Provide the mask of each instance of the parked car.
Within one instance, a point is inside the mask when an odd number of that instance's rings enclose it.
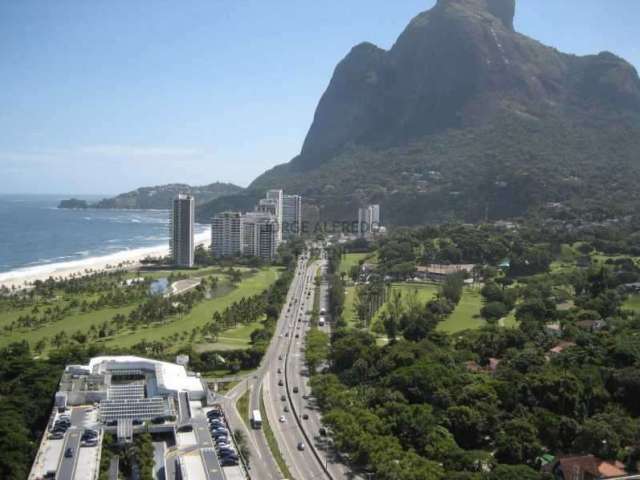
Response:
[[[73,452],[72,448],[67,448],[64,455],[66,458],[70,458],[73,457]]]

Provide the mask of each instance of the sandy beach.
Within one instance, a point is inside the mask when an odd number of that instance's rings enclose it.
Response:
[[[134,269],[140,266],[140,261],[148,257],[157,257],[169,255],[169,244],[150,247],[126,250],[103,256],[91,257],[85,259],[39,265],[14,270],[0,273],[0,284],[10,288],[23,288],[27,287],[36,280],[45,280],[50,277],[59,278],[65,278],[73,276],[80,276],[99,271],[111,271],[119,269]],[[210,233],[206,231],[195,235],[195,244],[208,246],[210,242]]]

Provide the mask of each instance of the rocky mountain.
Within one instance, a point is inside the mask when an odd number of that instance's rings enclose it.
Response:
[[[381,202],[387,222],[402,224],[459,219],[501,218],[521,215],[547,205],[576,212],[603,204],[623,210],[640,202],[637,185],[640,175],[640,80],[633,66],[608,51],[586,56],[568,55],[517,32],[514,28],[515,0],[439,0],[433,8],[414,17],[389,51],[368,43],[357,44],[338,65],[317,109],[300,154],[288,163],[280,165],[258,177],[247,190],[251,193],[275,187],[302,194],[318,207],[324,219],[353,219],[355,207],[367,201]],[[222,198],[203,207],[208,214],[218,210]]]
[[[179,193],[189,193],[195,197],[196,206],[204,204],[222,196],[237,194],[243,191],[243,188],[229,183],[216,182],[205,186],[191,186],[184,184],[171,184],[149,187],[144,187],[110,198],[103,199],[93,205],[83,201],[80,205],[76,199],[64,200],[59,204],[59,208],[93,208],[116,209],[167,209],[171,207],[171,201]]]

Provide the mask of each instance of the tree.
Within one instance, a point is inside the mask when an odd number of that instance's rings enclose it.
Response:
[[[495,457],[500,462],[510,464],[523,464],[534,465],[536,459],[542,452],[542,447],[538,439],[538,432],[535,426],[523,418],[516,418],[505,423],[497,436]]]

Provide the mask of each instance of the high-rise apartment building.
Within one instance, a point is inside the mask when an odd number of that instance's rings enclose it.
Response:
[[[283,240],[287,240],[296,236],[300,236],[302,227],[302,197],[299,195],[283,195],[283,214],[282,231]]]
[[[173,200],[173,205],[171,221],[171,230],[170,247],[173,263],[178,266],[185,267],[192,267],[194,263],[194,213],[195,203],[193,195],[180,194]]]
[[[241,213],[228,211],[217,214],[212,220],[211,231],[211,251],[213,255],[217,257],[241,255],[243,242],[242,217]]]
[[[279,189],[274,189],[266,191],[266,200],[270,200],[275,202],[276,210],[275,216],[277,224],[277,240],[279,244],[282,240],[282,235],[283,213],[283,190]]]
[[[381,224],[380,217],[380,206],[377,204],[372,204],[358,209],[358,223],[357,232],[359,236],[366,236],[376,232],[380,229]]]
[[[277,238],[279,227],[275,217],[271,214],[259,212],[248,212],[242,216],[242,251],[243,255],[260,257],[265,260],[273,260],[277,252],[278,242]]]

